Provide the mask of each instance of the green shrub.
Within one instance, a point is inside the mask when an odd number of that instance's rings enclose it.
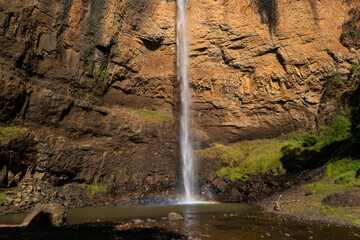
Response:
[[[313,147],[304,147],[292,144],[285,146],[281,149],[283,155],[280,160],[287,172],[293,173],[305,170],[305,169],[314,168],[324,163],[322,153],[321,151]]]
[[[328,125],[319,128],[319,139],[322,145],[329,145],[334,142],[337,142],[342,141],[350,137],[350,132],[351,124],[350,119],[344,116],[338,116],[334,118],[333,118]]]
[[[332,159],[334,165],[337,160],[347,157],[354,158],[351,152],[359,148],[358,145],[351,143],[350,139],[356,138],[351,135],[351,122],[349,118],[345,116],[337,116],[332,119],[329,124],[320,128],[316,131],[311,131],[305,134],[296,133],[291,135],[288,139],[282,138],[267,140],[244,141],[238,144],[233,144],[226,146],[218,144],[210,148],[198,151],[199,156],[203,158],[215,159],[219,163],[218,167],[215,171],[218,176],[222,177],[226,176],[234,180],[239,179],[246,180],[249,176],[261,173],[270,172],[274,174],[281,174],[287,172],[294,173],[318,167],[328,162]],[[355,162],[350,163],[355,164],[351,173],[353,177],[355,169],[359,169]],[[329,165],[331,170],[333,165]]]
[[[214,147],[198,151],[197,153],[200,157],[218,159],[219,165],[215,172],[218,176],[222,177],[226,176],[234,180],[238,179],[245,180],[250,176],[262,173],[270,172],[273,174],[281,174],[285,172],[280,161],[281,155],[281,148],[294,140],[274,139],[270,140],[266,139],[264,140],[244,141],[240,143],[226,146],[217,143]]]
[[[281,157],[281,161],[285,169],[289,172],[298,172],[307,169],[315,168],[327,162],[337,154],[345,147],[347,139],[351,136],[350,129],[351,124],[349,118],[342,116],[337,116],[331,120],[329,124],[320,128],[317,132],[312,131],[304,135],[300,138],[301,146],[298,144],[291,144],[283,147],[282,150],[283,156]]]
[[[315,135],[311,134],[307,134],[303,137],[302,146],[306,147],[310,147],[316,145],[318,143],[319,139],[319,137]]]

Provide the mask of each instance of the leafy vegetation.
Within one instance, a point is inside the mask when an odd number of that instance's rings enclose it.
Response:
[[[350,129],[351,123],[348,117],[339,116],[332,119],[328,125],[322,127],[317,131],[312,131],[306,134],[301,137],[297,137],[297,141],[282,148],[283,156],[280,158],[284,168],[289,172],[296,172],[311,168],[317,167],[329,161],[333,155],[337,152],[339,148],[350,136]]]
[[[90,91],[87,89],[81,88],[69,87],[69,90],[73,93],[77,93],[82,96],[86,96],[90,95]]]
[[[270,171],[274,174],[281,174],[285,172],[280,161],[282,155],[281,148],[293,141],[294,140],[274,139],[276,140],[267,140],[245,141],[238,144],[234,144],[227,146],[219,144],[215,145],[214,147],[198,151],[198,156],[206,158],[216,158],[220,160],[221,167],[216,172],[216,174],[222,177],[226,176],[234,180],[239,179],[246,180],[249,176]]]
[[[8,195],[4,193],[0,193],[0,201],[3,203],[9,203],[13,200],[7,196]]]
[[[0,193],[0,201],[4,203],[6,202],[7,195],[3,193]]]
[[[290,136],[275,139],[248,141],[244,141],[240,143],[227,146],[217,144],[210,148],[198,151],[198,155],[203,158],[216,158],[220,163],[218,167],[215,171],[217,175],[222,177],[226,176],[234,180],[239,179],[246,180],[249,176],[261,173],[270,172],[275,175],[287,172],[293,173],[320,166],[328,162],[329,170],[333,164],[344,164],[344,162],[336,162],[340,159],[344,158],[341,154],[347,151],[348,143],[352,137],[351,132],[351,123],[349,117],[341,116],[337,116],[331,120],[329,124],[320,128],[316,131],[311,131],[304,134],[294,134]],[[360,164],[356,161],[350,160],[351,164],[355,164],[352,168],[352,176],[354,176],[356,170],[360,168],[357,164]],[[347,172],[350,165],[346,166]],[[335,167],[339,170],[341,168]]]
[[[342,184],[351,187],[360,187],[360,178],[356,177],[357,172],[360,168],[360,159],[344,158],[342,159],[334,159],[327,164],[327,168],[326,175],[327,179],[331,181],[332,182],[337,179],[342,178],[343,180],[338,184]]]
[[[172,119],[172,115],[164,113],[160,113],[155,111],[148,110],[148,109],[143,108],[135,111],[135,112],[141,119],[148,120],[156,122],[170,120]]]
[[[83,188],[88,191],[93,195],[104,194],[108,193],[109,190],[111,186],[111,182],[109,181],[104,181],[96,184],[95,183],[89,184],[84,183],[80,186]]]

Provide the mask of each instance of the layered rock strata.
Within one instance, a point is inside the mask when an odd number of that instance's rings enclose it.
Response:
[[[99,182],[108,181],[129,186],[133,192],[164,191],[166,185],[172,193],[178,178],[177,118],[179,107],[179,91],[176,77],[175,2],[171,0],[122,0],[22,1],[0,1],[0,115],[0,122],[21,124],[31,131],[34,154],[27,155],[30,163],[26,171],[34,178],[48,181],[57,186],[72,182]],[[192,96],[193,136],[197,149],[215,142],[227,142],[275,136],[302,128],[313,128],[329,119],[332,115],[346,110],[347,97],[356,86],[356,82],[347,80],[353,66],[359,59],[359,45],[351,43],[346,47],[340,42],[344,23],[349,20],[349,11],[353,6],[340,0],[328,1],[305,0],[301,1],[228,0],[214,1],[188,1],[190,73]],[[0,162],[0,168],[9,175],[9,160]]]

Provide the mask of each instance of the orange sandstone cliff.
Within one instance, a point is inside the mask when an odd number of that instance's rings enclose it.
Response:
[[[3,143],[0,166],[5,186],[18,183],[26,175],[36,179],[47,180],[56,185],[72,182],[102,182],[126,183],[126,191],[138,192],[174,190],[178,177],[179,161],[177,136],[179,105],[179,85],[176,78],[176,3],[172,0],[72,0],[68,1],[14,0],[10,1],[0,0],[0,122],[20,125],[24,127],[18,135],[28,145],[18,146],[15,138]],[[360,57],[359,44],[348,39],[344,32],[344,23],[350,19],[349,12],[356,5],[342,0],[188,0],[189,72],[192,100],[191,112],[194,144],[197,149],[216,142],[227,143],[241,140],[273,137],[300,129],[311,129],[325,123],[333,115],[347,111],[349,96],[358,84],[348,79],[352,66]]]

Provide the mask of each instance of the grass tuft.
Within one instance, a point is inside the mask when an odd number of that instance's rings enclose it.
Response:
[[[95,184],[95,183],[90,184],[86,184],[86,183],[81,184],[81,187],[88,191],[94,196],[100,194],[104,194],[108,193],[109,189],[111,184],[110,181],[106,181],[99,183]]]
[[[16,126],[9,126],[5,127],[0,127],[0,137],[11,137],[18,134],[20,132],[20,128]]]
[[[225,146],[221,144],[217,144],[210,148],[198,151],[199,157],[216,160],[219,164],[217,169],[215,169],[216,174],[221,177],[228,177],[234,180],[240,179],[247,180],[249,176],[269,172],[275,175],[287,172],[299,172],[305,169],[317,167],[325,163],[339,152],[341,146],[346,146],[343,144],[351,135],[350,131],[351,127],[351,123],[348,117],[343,116],[339,116],[332,119],[328,125],[322,127],[318,130],[300,134],[294,134],[286,139],[286,138],[267,139],[263,140],[246,141],[236,144]]]
[[[360,178],[356,178],[356,173],[360,168],[360,160],[358,159],[345,158],[341,159],[334,159],[327,164],[327,167],[326,176],[329,180],[333,181],[341,177],[343,177],[343,181],[339,184],[345,185],[349,187],[360,187]]]
[[[244,141],[238,144],[234,144],[226,146],[218,144],[211,148],[200,150],[198,153],[200,157],[211,158],[219,158],[221,167],[216,170],[216,174],[221,177],[227,176],[233,180],[241,179],[242,180],[247,180],[249,176],[258,174],[259,173],[271,172],[276,175],[285,173],[285,171],[280,160],[282,153],[281,149],[286,145],[294,142],[294,140],[274,139],[270,140],[266,139],[267,140]]]
[[[164,121],[173,119],[172,115],[165,113],[161,113],[143,108],[135,111],[135,112],[141,119],[148,120],[156,122]]]

